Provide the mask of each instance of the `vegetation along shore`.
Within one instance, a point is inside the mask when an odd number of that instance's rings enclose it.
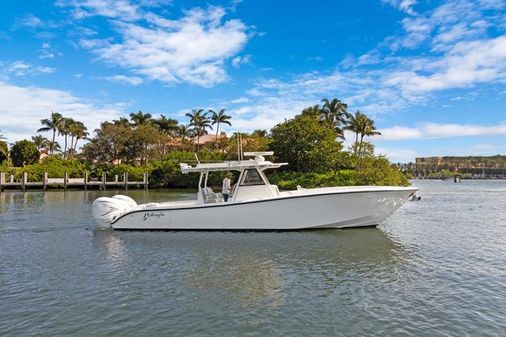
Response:
[[[122,117],[116,120],[101,122],[100,127],[91,133],[83,123],[53,111],[48,118],[41,120],[41,127],[31,139],[18,141],[9,146],[4,136],[0,140],[0,170],[18,181],[22,178],[23,172],[27,172],[29,181],[41,180],[45,171],[51,178],[61,178],[67,173],[70,178],[83,176],[85,171],[90,178],[99,177],[105,172],[108,178],[127,173],[132,180],[142,180],[144,172],[150,173],[149,183],[151,187],[166,187],[187,188],[196,187],[194,177],[180,174],[179,162],[195,163],[195,152],[202,162],[238,159],[238,147],[245,151],[274,151],[276,161],[290,163],[281,172],[270,174],[270,181],[282,188],[294,188],[298,185],[306,187],[357,185],[409,185],[405,175],[385,158],[374,154],[374,146],[366,139],[379,134],[372,119],[360,111],[350,113],[346,104],[335,98],[322,100],[321,104],[308,107],[293,118],[280,122],[270,130],[257,130],[247,133],[234,133],[229,137],[220,131],[223,125],[233,126],[232,118],[222,109],[218,111],[197,109],[186,115],[189,123],[185,124],[162,115],[158,119],[144,112],[131,113],[129,118]],[[345,130],[353,133],[353,143],[349,148],[344,147]],[[210,177],[212,184],[219,185],[222,178],[218,173]]]

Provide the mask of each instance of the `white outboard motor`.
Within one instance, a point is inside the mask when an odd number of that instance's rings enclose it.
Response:
[[[93,202],[92,211],[92,215],[95,220],[100,223],[107,223],[109,224],[116,219],[121,215],[127,211],[137,206],[137,203],[131,198],[127,196],[123,195],[116,195],[111,198],[109,197],[102,197],[98,198]]]

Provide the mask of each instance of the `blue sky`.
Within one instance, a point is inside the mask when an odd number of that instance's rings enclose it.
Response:
[[[249,0],[205,1],[149,0],[50,0],[28,1],[3,0],[0,6],[0,131],[10,142],[32,136],[40,125],[39,120],[48,116],[52,110],[83,121],[93,130],[100,122],[141,110],[156,116],[163,114],[186,122],[184,114],[194,108],[226,109],[233,117],[230,131],[268,128],[298,113],[306,106],[317,104],[324,97],[336,97],[347,103],[351,112],[358,109],[374,118],[383,135],[372,139],[378,152],[396,161],[412,161],[417,156],[442,155],[477,155],[506,154],[506,4],[503,0],[449,1],[384,0],[352,1],[285,1]]]

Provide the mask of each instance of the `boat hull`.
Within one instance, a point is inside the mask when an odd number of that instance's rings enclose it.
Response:
[[[322,193],[313,194],[310,189],[299,193],[281,193],[278,198],[245,201],[234,203],[206,204],[185,205],[180,207],[168,204],[142,209],[131,210],[122,215],[111,224],[114,229],[148,230],[291,230],[325,228],[339,228],[372,226],[380,224],[407,200],[418,189],[412,188],[392,188],[383,190],[369,190],[347,191],[329,189]]]

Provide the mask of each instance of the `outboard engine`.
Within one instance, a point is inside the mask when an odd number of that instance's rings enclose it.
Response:
[[[127,211],[137,206],[137,203],[131,198],[127,196],[123,195],[116,195],[111,198],[109,197],[100,197],[96,199],[93,203],[92,210],[92,215],[95,220],[100,223],[106,223],[110,224],[121,215]]]

